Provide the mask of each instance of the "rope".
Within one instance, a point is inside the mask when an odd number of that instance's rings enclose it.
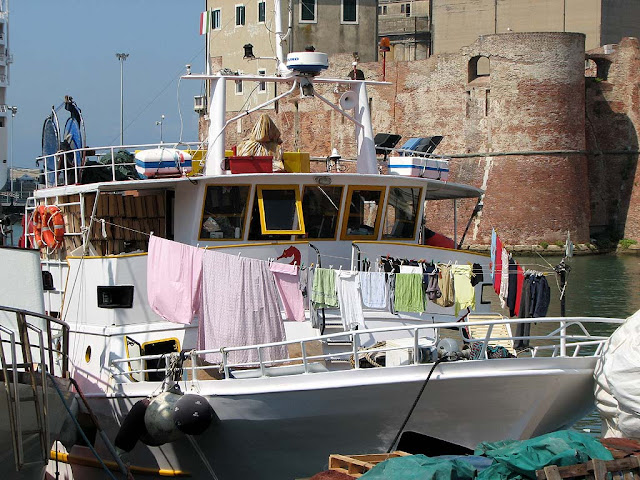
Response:
[[[436,360],[422,386],[419,392],[403,422],[394,439],[391,443],[386,453],[390,453],[395,445],[408,422],[420,399],[431,377],[431,376],[435,369],[439,364],[448,358],[444,356]]]
[[[106,224],[137,233],[139,233],[150,237],[153,234],[126,227],[121,225],[106,221],[107,220],[103,219],[92,216],[91,219],[102,224],[103,231],[103,235],[106,239],[106,232],[104,229],[104,225]]]
[[[372,367],[383,367],[385,366],[378,362],[374,355],[384,356],[387,352],[382,352],[372,351],[368,352],[366,351],[378,349],[386,346],[386,341],[382,341],[374,344],[373,346],[359,349],[359,352],[363,352],[365,354],[362,358],[366,360]],[[355,367],[355,359],[353,354],[351,354],[350,359],[351,368]],[[358,357],[360,361],[360,355],[358,352]]]

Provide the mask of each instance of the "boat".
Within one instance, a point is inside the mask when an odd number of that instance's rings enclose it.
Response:
[[[488,256],[460,249],[456,238],[449,247],[426,245],[424,217],[430,202],[440,200],[481,199],[483,190],[426,175],[380,174],[366,88],[386,83],[315,76],[326,60],[317,54],[306,60],[303,52],[294,55],[297,67],[281,77],[185,74],[183,79],[211,82],[210,123],[207,149],[198,142],[96,147],[67,151],[83,163],[50,161],[43,155],[45,185],[26,204],[28,219],[42,206],[55,206],[65,219],[60,241],[41,244],[43,271],[49,272],[53,283],[45,293],[46,310],[70,325],[69,368],[102,426],[132,467],[202,478],[301,478],[321,470],[331,450],[354,454],[392,450],[403,432],[414,432],[472,448],[480,441],[527,438],[571,425],[593,408],[593,370],[606,337],[589,334],[590,323],[622,323],[613,318],[538,317],[531,335],[514,335],[517,326],[532,319],[510,319],[496,313],[485,291],[491,286]],[[150,244],[154,238],[221,254],[226,260],[253,259],[309,269],[323,268],[357,275],[387,258],[419,259],[449,265],[479,265],[484,280],[472,287],[476,300],[474,309],[428,303],[425,311],[409,313],[364,307],[362,325],[345,323],[339,309],[306,307],[302,321],[289,321],[284,308],[278,318],[285,336],[277,341],[228,345],[208,337],[207,348],[200,348],[198,318],[175,324],[151,309],[148,288],[157,278],[148,278]],[[294,93],[328,105],[355,125],[356,172],[343,173],[328,159],[326,172],[309,172],[301,153],[289,154],[289,171],[261,173],[270,155],[236,155],[226,151],[224,130],[235,121]],[[203,158],[203,169],[150,178],[136,176],[132,150],[180,149],[194,159]],[[243,81],[284,83],[284,93],[227,121],[225,103],[226,83]],[[189,408],[207,406],[193,436],[172,414],[181,398],[192,402]],[[489,353],[515,340],[531,343],[525,351],[495,359]],[[324,97],[318,86],[347,88],[349,95],[337,104]],[[225,286],[201,299],[205,307],[214,305],[226,291]],[[232,278],[236,270],[227,270],[219,278]],[[475,337],[468,332],[479,326],[485,329]],[[263,130],[272,129],[268,119],[261,119]],[[25,228],[27,244],[36,237]],[[428,157],[441,163],[446,159],[429,153]],[[186,288],[180,294],[186,299],[194,293]]]

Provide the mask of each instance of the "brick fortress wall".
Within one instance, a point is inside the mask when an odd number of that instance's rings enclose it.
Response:
[[[616,66],[609,69],[609,83],[587,79],[585,95],[584,35],[568,33],[509,33],[481,37],[472,45],[455,54],[441,55],[414,62],[387,62],[385,75],[391,86],[368,88],[375,132],[399,133],[402,137],[440,135],[446,136],[436,153],[452,155],[450,181],[471,184],[486,189],[485,207],[469,232],[465,244],[488,244],[494,226],[508,244],[533,244],[563,241],[568,230],[574,242],[588,243],[591,215],[596,226],[617,211],[617,221],[628,228],[625,235],[640,239],[640,217],[634,220],[634,206],[640,202],[640,194],[632,191],[637,154],[590,154],[598,142],[602,151],[622,148],[637,150],[636,121],[632,112],[638,99],[637,81],[633,77],[639,56],[637,40],[623,42],[616,52]],[[283,134],[284,145],[287,150],[303,149],[315,156],[327,156],[335,146],[345,158],[354,158],[352,123],[317,100],[300,98],[296,95],[279,102],[277,112],[270,112]],[[427,211],[427,226],[448,235],[453,236],[451,201],[440,201]],[[324,76],[344,78],[352,68],[350,54],[331,57],[330,69]],[[243,120],[241,133],[233,128],[226,133],[229,146],[245,138],[259,115],[255,113]],[[461,234],[475,201],[458,201],[458,239]],[[358,64],[367,79],[382,80],[382,62]],[[317,92],[336,103],[345,89],[316,85]],[[619,188],[618,173],[626,174],[626,184]],[[474,66],[477,58],[483,66],[476,73]]]

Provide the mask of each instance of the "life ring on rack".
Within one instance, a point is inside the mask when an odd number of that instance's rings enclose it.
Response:
[[[39,205],[32,217],[32,222],[34,226],[34,234],[35,244],[38,249],[45,245],[52,250],[56,250],[62,247],[65,232],[64,219],[60,210],[57,206],[53,205],[48,206]]]

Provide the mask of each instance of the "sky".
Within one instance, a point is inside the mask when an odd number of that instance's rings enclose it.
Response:
[[[85,122],[88,145],[96,147],[120,143],[120,63],[115,54],[119,52],[130,53],[124,65],[124,144],[156,143],[160,141],[160,127],[155,124],[164,114],[163,141],[178,141],[180,130],[177,96],[179,76],[185,73],[185,64],[191,64],[193,74],[204,71],[204,36],[199,36],[199,14],[204,10],[205,0],[9,0],[9,49],[14,58],[10,68],[10,84],[7,90],[6,104],[18,107],[13,133],[13,167],[35,168],[35,158],[41,154],[42,126],[52,107],[62,104],[65,95],[71,95],[82,111]],[[202,94],[202,82],[184,79],[180,84],[179,93],[184,125],[183,141],[197,141],[197,116],[193,110],[193,96]],[[62,129],[69,114],[62,109],[58,113]]]

